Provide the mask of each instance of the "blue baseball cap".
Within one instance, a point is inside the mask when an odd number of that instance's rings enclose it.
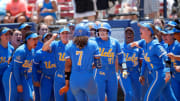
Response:
[[[43,42],[45,38],[49,35],[53,36],[51,35],[53,34],[47,33],[45,33],[42,38],[42,40]]]
[[[70,32],[70,31],[68,27],[64,27],[59,30],[59,34],[65,31]]]
[[[174,27],[178,24],[174,21],[169,21],[167,25],[169,25]]]
[[[174,28],[170,30],[166,29],[160,32],[162,32],[162,33],[167,35],[168,34],[174,34],[176,31],[176,29]]]
[[[155,26],[156,30],[161,31],[162,31],[162,28],[159,26]]]
[[[0,33],[0,36],[8,32],[8,31],[12,31],[10,30],[12,29],[5,27],[4,28]]]
[[[72,23],[68,23],[67,25],[68,27],[73,26],[74,26],[76,25]]]
[[[31,25],[30,25],[26,23],[22,24],[18,29],[20,30],[26,27],[30,27],[31,29]]]
[[[152,32],[150,33],[154,34],[154,32],[151,26],[150,27],[150,23],[139,23],[140,28],[141,27],[145,27],[147,28]]]
[[[27,41],[28,39],[33,38],[38,38],[39,37],[37,33],[33,33],[31,34],[28,36],[27,36],[25,40]]]

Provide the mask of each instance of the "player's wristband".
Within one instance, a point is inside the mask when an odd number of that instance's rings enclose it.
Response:
[[[71,72],[65,72],[65,80],[70,80],[70,76]]]

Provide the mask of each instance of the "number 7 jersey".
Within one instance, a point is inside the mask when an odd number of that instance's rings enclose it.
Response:
[[[66,47],[65,51],[66,53],[65,57],[66,59],[70,58],[72,62],[72,71],[71,69],[72,73],[74,71],[84,71],[93,72],[92,66],[94,59],[94,57],[98,57],[100,56],[99,51],[99,49],[95,41],[89,40],[88,41],[88,42],[86,46],[82,49],[77,48],[75,44],[71,41]]]

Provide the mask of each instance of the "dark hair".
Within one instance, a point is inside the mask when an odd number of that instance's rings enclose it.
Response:
[[[129,27],[128,26],[125,30],[125,34],[128,32],[126,31],[131,31],[134,35],[134,31],[133,28]]]
[[[29,31],[27,33],[26,31],[25,38],[25,39],[30,35],[34,33],[35,32]],[[24,40],[25,44],[27,44],[27,42],[28,41]]]
[[[157,31],[154,25],[153,24],[149,24],[151,27],[154,33],[153,32],[153,35],[151,31],[151,36],[154,40],[156,35],[157,35]]]
[[[80,36],[78,37],[74,37],[73,41],[77,48],[78,47],[80,49],[84,48],[87,44],[88,40],[88,37],[86,36]]]

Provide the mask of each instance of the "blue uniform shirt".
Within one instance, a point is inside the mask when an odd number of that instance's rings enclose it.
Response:
[[[148,68],[148,69],[153,71],[154,69],[154,71],[160,69],[164,69],[165,66],[164,61],[167,57],[167,55],[166,57],[167,53],[160,43],[159,44],[158,40],[154,39],[156,40],[153,40],[150,42],[144,45],[143,44],[143,48],[144,54],[143,52],[144,58],[144,59]]]
[[[115,72],[115,64],[116,56],[119,55],[118,58],[120,55],[121,59],[118,59],[120,65],[121,63],[122,65],[123,60],[124,62],[123,57],[123,53],[120,47],[120,45],[118,41],[119,40],[113,39],[115,38],[109,37],[110,38],[106,41],[105,41],[98,37],[99,38],[95,38],[95,40],[97,43],[98,44],[101,57],[102,65],[102,69],[100,70],[106,70],[110,71]]]
[[[35,49],[34,48],[35,52],[42,48],[43,44],[42,42],[38,41],[36,48]]]
[[[99,57],[100,56],[99,51],[99,49],[96,42],[92,40],[88,40],[88,42],[86,46],[82,49],[77,48],[75,44],[72,41],[68,43],[68,45],[66,47],[66,59],[69,58],[72,60],[72,67],[71,71],[73,74],[73,71],[84,71],[93,73],[92,65],[94,61],[94,57],[98,56],[96,57]]]
[[[8,64],[8,59],[12,54],[14,49],[13,46],[8,43],[8,48],[4,48],[1,44],[0,47],[0,75],[4,75],[3,74],[5,70],[6,68],[7,70]]]
[[[49,52],[43,51],[41,49],[37,51],[34,58],[34,62],[32,62],[36,65],[33,65],[33,80],[35,81],[39,81],[37,78],[36,72],[38,68],[42,71],[43,74],[49,76],[54,77],[54,76],[56,69],[56,64],[54,56],[55,58],[55,54]],[[34,67],[35,66],[37,67]]]
[[[129,48],[127,44],[125,43],[124,42],[121,46],[124,53],[124,56],[126,61],[127,69],[132,71],[133,70],[138,71],[140,67],[139,60],[143,59],[143,53],[141,48],[133,47],[135,48]]]
[[[56,54],[55,55],[57,70],[58,72],[63,73],[64,73],[65,65],[65,48],[66,44],[63,44],[62,41],[53,41],[52,45],[51,43],[51,47],[52,53]]]
[[[169,54],[170,52],[173,53],[175,55],[180,55],[180,44],[177,40],[175,41],[174,42],[172,45],[168,46],[167,51]],[[180,61],[179,61],[172,59],[171,60],[171,69],[174,73],[175,70],[174,67],[180,65]]]
[[[18,48],[16,50],[14,54],[14,59],[12,60],[13,62],[13,66],[14,76],[17,83],[17,85],[21,85],[22,84],[21,79],[23,77],[27,78],[30,74],[31,77],[32,73],[32,66],[33,60],[34,50],[32,49],[33,50],[28,50],[27,46],[28,45],[24,44],[22,45]]]

